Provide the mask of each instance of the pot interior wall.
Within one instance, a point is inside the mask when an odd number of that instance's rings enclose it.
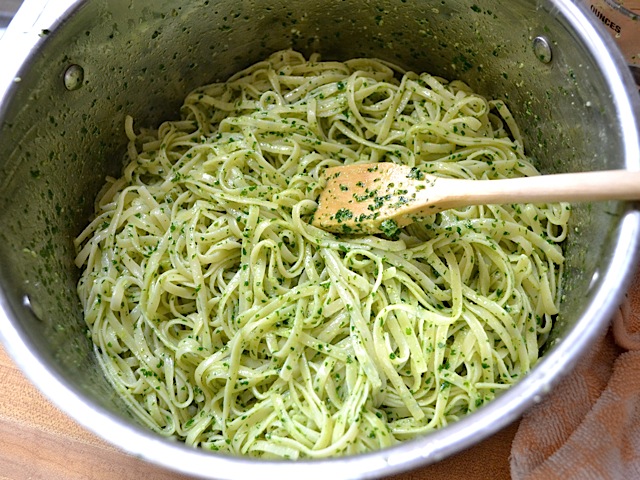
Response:
[[[345,59],[357,56],[375,56],[417,71],[427,71],[450,79],[461,78],[486,96],[505,98],[522,127],[528,151],[543,172],[624,168],[622,143],[616,111],[610,107],[607,85],[588,52],[577,44],[576,37],[561,16],[542,1],[483,1],[480,8],[471,0],[384,0],[353,2],[326,0],[321,2],[237,0],[131,2],[118,0],[107,2],[87,1],[44,35],[13,87],[11,100],[3,106],[0,131],[0,260],[5,301],[36,352],[73,388],[110,410],[125,411],[100,373],[88,342],[75,289],[77,278],[72,240],[89,220],[94,198],[106,175],[119,175],[126,141],[123,127],[125,115],[133,115],[136,126],[152,126],[177,114],[181,100],[192,87],[224,78],[274,51],[290,47],[308,53],[319,51],[325,59]],[[567,243],[567,279],[562,311],[553,335],[561,338],[581,316],[594,272],[605,269],[615,244],[622,206],[616,203],[576,206],[572,222],[573,231]],[[81,88],[69,92],[62,83],[65,70],[74,63],[85,71]],[[534,36],[543,35],[553,47],[551,63],[541,62],[531,46]]]

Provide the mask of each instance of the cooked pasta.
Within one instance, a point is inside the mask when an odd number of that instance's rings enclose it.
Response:
[[[483,99],[463,83],[410,72],[380,60],[323,61],[288,50],[279,52],[222,82],[195,89],[185,99],[179,119],[162,123],[158,129],[136,129],[130,116],[124,124],[129,145],[121,178],[108,178],[95,203],[95,218],[76,239],[77,264],[83,271],[77,288],[98,360],[111,384],[140,422],[157,432],[206,449],[266,458],[314,458],[358,453],[383,448],[445,426],[476,410],[523,377],[537,361],[558,310],[563,259],[560,244],[566,236],[570,209],[568,204],[481,206],[443,212],[400,230],[395,237],[334,235],[311,226],[326,167],[357,162],[397,162],[441,176],[479,179],[539,175],[525,155],[517,125],[503,101]]]

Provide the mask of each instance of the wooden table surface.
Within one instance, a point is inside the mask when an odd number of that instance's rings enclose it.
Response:
[[[177,480],[190,478],[150,464],[120,451],[84,429],[50,403],[30,384],[0,346],[0,479],[17,480],[27,479],[60,480],[132,480],[136,479]],[[453,478],[502,480],[510,478],[508,459],[511,442],[518,426],[514,424],[474,447],[432,466],[393,477],[393,480],[433,480]]]

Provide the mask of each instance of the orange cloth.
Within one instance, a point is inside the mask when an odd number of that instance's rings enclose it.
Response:
[[[561,479],[640,479],[640,274],[636,274],[628,294],[612,322],[611,327],[581,359],[573,372],[559,383],[544,401],[527,412],[522,419],[512,444],[510,461],[512,478],[516,480]]]

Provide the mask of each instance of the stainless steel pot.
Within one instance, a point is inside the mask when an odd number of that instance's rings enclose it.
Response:
[[[394,448],[361,456],[310,462],[265,462],[206,453],[164,440],[135,424],[100,372],[87,339],[75,288],[78,272],[74,266],[72,239],[89,219],[93,199],[106,174],[118,174],[126,141],[123,131],[124,114],[132,114],[139,125],[152,125],[175,114],[180,101],[192,87],[225,77],[278,49],[293,47],[307,53],[318,50],[327,58],[374,56],[450,78],[462,78],[483,94],[505,98],[524,130],[527,149],[543,172],[551,172],[640,167],[639,98],[623,59],[610,38],[579,3],[556,0],[381,0],[359,1],[331,0],[239,0],[158,1],[27,0],[0,44],[2,71],[0,75],[0,331],[5,347],[31,380],[56,404],[83,425],[128,452],[164,466],[197,476],[224,479],[260,476],[272,477],[375,478],[435,461],[467,447],[513,421],[565,375],[608,322],[633,267],[640,228],[640,214],[633,205],[612,202],[576,206],[566,249],[566,279],[561,312],[545,355],[529,376],[495,401],[454,425]]]

